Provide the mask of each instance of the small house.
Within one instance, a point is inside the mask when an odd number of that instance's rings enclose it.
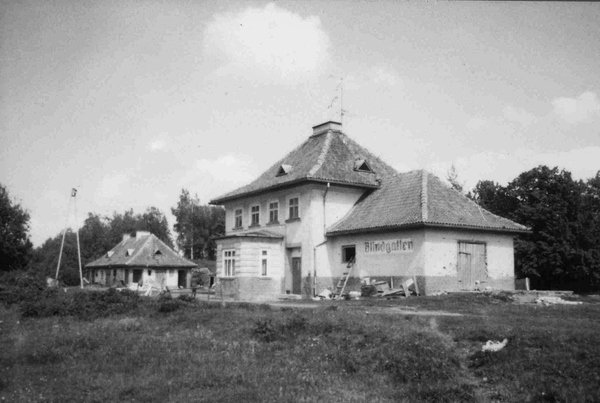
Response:
[[[217,239],[217,278],[225,296],[240,299],[274,299],[285,293],[309,298],[327,288],[334,290],[341,278],[349,277],[348,289],[360,290],[361,283],[377,281],[400,284],[408,279],[416,279],[420,291],[426,294],[457,290],[471,290],[489,287],[496,289],[514,289],[514,236],[529,231],[525,226],[492,214],[429,172],[422,170],[400,173],[343,133],[340,123],[330,121],[315,127],[307,140],[274,164],[254,181],[212,200],[212,204],[223,205],[226,210],[226,234]]]
[[[135,236],[124,234],[121,242],[98,259],[85,266],[90,282],[107,286],[118,285],[126,285],[134,283],[143,284],[150,284],[162,289],[166,287],[173,288],[190,288],[192,269],[196,267],[194,263],[180,256],[172,249],[150,232],[142,231],[137,231]]]

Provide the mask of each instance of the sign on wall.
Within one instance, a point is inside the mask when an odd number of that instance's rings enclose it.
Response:
[[[412,239],[395,239],[397,240],[381,241],[368,241],[364,243],[365,247],[364,252],[368,254],[369,253],[387,254],[392,253],[408,253],[413,251],[413,243]]]

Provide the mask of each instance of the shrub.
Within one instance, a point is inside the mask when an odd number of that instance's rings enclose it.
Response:
[[[24,301],[37,299],[43,291],[47,288],[44,278],[41,276],[37,276],[21,271],[12,271],[6,273],[0,277],[0,301],[6,305],[18,304]]]
[[[184,294],[182,295],[181,295],[177,298],[181,301],[190,303],[196,301],[195,297],[189,294]]]
[[[268,343],[276,340],[278,331],[277,333],[276,327],[273,323],[271,319],[267,318],[268,319],[261,319],[256,322],[254,326],[252,331],[255,337],[256,337],[261,341]]]

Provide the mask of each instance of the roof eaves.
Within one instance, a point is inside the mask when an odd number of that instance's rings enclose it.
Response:
[[[262,188],[221,198],[210,200],[208,204],[215,205],[221,205],[226,202],[246,197],[265,193],[277,189],[282,189],[295,186],[300,183],[307,182],[329,183],[352,187],[375,189],[380,187],[380,185],[370,184],[355,182],[348,182],[344,181],[327,179],[325,178],[303,177],[291,181]]]
[[[531,229],[525,227],[524,229],[503,227],[481,226],[465,224],[456,224],[448,223],[430,222],[416,221],[403,224],[388,225],[384,226],[369,227],[345,230],[329,231],[325,234],[328,236],[336,236],[372,232],[384,232],[397,229],[407,229],[424,227],[441,228],[450,228],[467,229],[491,232],[514,233],[531,233]]]

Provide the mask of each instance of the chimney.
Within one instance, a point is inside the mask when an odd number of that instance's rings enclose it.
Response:
[[[341,123],[332,121],[329,121],[313,127],[313,133],[311,137],[320,135],[321,134],[331,131],[336,131],[341,132],[342,128],[342,127]]]
[[[122,235],[122,240],[123,242],[131,238],[131,234],[130,233],[126,233]]]
[[[150,234],[150,232],[146,231],[136,231],[136,238],[140,238],[142,237],[149,236]]]

